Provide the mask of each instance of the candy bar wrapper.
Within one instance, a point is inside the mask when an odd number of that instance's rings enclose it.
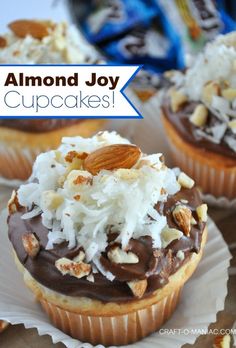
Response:
[[[147,28],[143,27],[137,27],[129,32],[124,36],[118,40],[114,40],[106,45],[101,47],[109,56],[118,61],[133,64],[146,64],[150,65],[155,66],[157,70],[161,71],[172,68],[175,64],[176,59],[176,53],[175,46],[163,32],[154,27]]]
[[[139,0],[104,0],[99,2],[94,1],[88,6],[85,12],[87,15],[85,19],[82,23],[82,27],[86,35],[90,42],[95,43],[110,39],[127,31],[140,23],[148,23],[151,18],[156,14],[156,5],[150,0],[145,1]]]
[[[201,51],[207,42],[213,39],[220,34],[225,34],[236,29],[236,24],[221,8],[219,1],[207,0],[200,1],[192,0],[184,0],[176,2],[175,0],[166,1],[164,0],[156,0],[157,6],[162,10],[163,14],[169,21],[170,25],[179,37],[178,60],[178,67],[183,68],[191,63],[195,58],[197,53]]]
[[[206,245],[203,257],[197,269],[194,274],[184,287],[177,309],[171,318],[164,326],[162,331],[157,332],[134,344],[124,347],[147,348],[167,348],[178,348],[187,343],[193,344],[198,335],[196,329],[206,330],[209,324],[215,321],[217,312],[224,308],[224,301],[227,291],[228,270],[230,255],[228,248],[215,224],[211,221],[208,222],[208,241]],[[14,262],[10,244],[7,237],[6,212],[5,210],[0,217],[1,231],[0,256],[0,264],[4,266],[0,268],[0,319],[6,320],[13,324],[23,323],[26,328],[37,328],[39,335],[43,335],[47,334],[51,336],[54,343],[61,342],[68,348],[91,348],[92,344],[84,343],[72,338],[55,327],[50,321],[40,306],[35,300],[31,292],[26,288],[21,275],[18,271]],[[165,329],[190,330],[188,335],[180,334],[167,335]],[[61,313],[62,315],[61,321],[66,325],[70,325],[71,329],[76,325],[75,317],[69,324],[68,318],[64,318],[65,313]],[[46,309],[53,315],[55,308]],[[173,299],[173,303],[177,302],[178,296],[176,295]],[[89,321],[87,321],[87,327],[84,331],[89,331]],[[127,319],[123,324],[121,319],[121,325],[127,324]],[[132,335],[131,329],[127,334]],[[100,348],[104,346],[99,345]]]

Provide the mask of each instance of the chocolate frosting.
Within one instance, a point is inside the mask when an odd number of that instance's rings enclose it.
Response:
[[[60,293],[71,296],[84,296],[106,302],[122,302],[134,300],[134,297],[126,282],[138,279],[147,279],[149,285],[143,297],[149,296],[152,292],[168,283],[169,276],[174,273],[188,260],[191,253],[200,251],[202,235],[205,225],[204,223],[200,222],[196,214],[196,207],[200,205],[201,201],[197,188],[190,189],[182,189],[176,194],[169,197],[166,203],[162,206],[156,204],[156,209],[167,217],[168,225],[174,228],[178,228],[172,216],[172,211],[176,204],[182,200],[188,200],[186,204],[192,211],[193,216],[198,223],[192,226],[189,238],[184,236],[179,240],[175,240],[164,249],[155,249],[152,245],[152,240],[150,236],[144,236],[137,239],[131,239],[129,243],[128,249],[134,252],[138,257],[140,261],[136,264],[116,264],[110,261],[107,257],[107,250],[117,244],[114,240],[117,235],[113,233],[109,235],[109,244],[106,250],[101,257],[100,261],[106,270],[112,272],[115,276],[115,280],[109,281],[106,277],[99,273],[94,274],[95,282],[89,282],[86,277],[79,279],[69,275],[62,275],[55,266],[55,261],[63,256],[72,259],[78,254],[79,248],[77,247],[71,250],[68,249],[67,242],[55,245],[53,250],[45,250],[47,239],[48,229],[42,225],[40,216],[25,220],[21,219],[24,209],[9,216],[8,220],[9,228],[9,237],[11,241],[19,260],[22,264],[38,282],[47,287]],[[39,240],[41,248],[39,253],[34,259],[28,256],[25,251],[22,242],[22,235],[27,232],[33,232]],[[185,258],[182,262],[176,255],[179,250],[183,250]]]
[[[198,134],[196,132],[197,127],[192,124],[189,120],[190,116],[193,112],[195,108],[199,103],[192,101],[186,103],[178,112],[174,112],[171,110],[169,98],[168,98],[163,102],[162,109],[163,113],[175,128],[184,140],[204,150],[208,150],[231,158],[236,159],[236,154],[222,139],[221,143],[217,144],[207,139],[202,137]],[[211,127],[217,125],[221,121],[218,121],[215,115],[208,109],[208,115],[206,127]]]
[[[0,126],[5,126],[3,127],[11,128],[28,132],[33,132],[37,133],[50,131],[58,129],[63,127],[72,125],[76,123],[81,122],[81,120],[75,119],[26,119],[28,120],[20,119],[13,119],[9,120],[3,119],[4,120],[0,120]]]

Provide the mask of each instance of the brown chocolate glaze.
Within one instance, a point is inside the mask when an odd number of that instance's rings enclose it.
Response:
[[[198,190],[195,188],[190,190],[183,189],[175,195],[169,197],[166,203],[161,209],[160,205],[156,206],[157,211],[164,213],[167,217],[168,223],[170,227],[178,228],[172,217],[172,211],[176,203],[183,199],[188,200],[187,206],[192,209],[194,218],[198,221],[196,225],[192,227],[189,238],[184,236],[178,241],[174,241],[165,249],[154,249],[152,245],[152,240],[150,236],[144,236],[137,239],[131,239],[129,245],[128,249],[138,255],[140,261],[136,264],[117,264],[113,263],[107,258],[106,253],[109,248],[114,247],[114,242],[108,245],[106,252],[104,252],[101,258],[101,262],[106,269],[114,274],[116,278],[112,282],[100,273],[94,274],[95,282],[89,282],[84,278],[78,279],[72,276],[67,275],[63,276],[55,267],[55,261],[63,256],[71,259],[77,255],[79,250],[78,247],[72,250],[67,249],[67,241],[55,246],[53,250],[45,250],[47,239],[48,230],[42,225],[41,216],[26,220],[21,219],[23,210],[10,215],[8,219],[9,229],[9,237],[11,241],[19,260],[22,264],[38,282],[51,289],[63,294],[71,296],[84,296],[100,300],[104,302],[122,302],[134,300],[134,297],[126,282],[137,279],[148,279],[148,286],[144,297],[148,296],[155,290],[165,285],[168,281],[169,276],[174,273],[180,268],[182,264],[188,260],[191,253],[199,251],[201,244],[202,235],[205,225],[198,220],[194,209],[201,204],[201,200]],[[34,260],[26,254],[22,244],[22,235],[27,232],[34,232],[40,242],[41,248],[39,253]],[[185,260],[181,261],[177,258],[176,253],[181,249],[185,254]],[[110,241],[114,240],[115,234],[109,236]]]
[[[236,153],[222,140],[220,144],[214,143],[196,134],[196,128],[189,120],[190,115],[192,114],[195,108],[199,103],[192,101],[185,104],[178,112],[174,112],[171,110],[170,103],[168,97],[164,102],[162,106],[162,110],[164,114],[181,136],[183,139],[192,144],[199,147],[204,150],[208,150],[231,158],[236,159]],[[213,113],[208,109],[208,117],[206,127],[211,127],[219,124],[219,121]]]
[[[4,120],[0,120],[0,126],[11,128],[28,132],[36,132],[34,133],[46,132],[58,129],[75,124],[79,122],[81,122],[81,120],[77,119],[27,119],[13,119],[9,120],[3,119]]]

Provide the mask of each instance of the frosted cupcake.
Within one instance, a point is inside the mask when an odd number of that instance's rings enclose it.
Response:
[[[0,37],[0,64],[69,64],[94,63],[98,62],[98,55],[92,48],[86,44],[84,40],[73,27],[69,27],[64,23],[55,23],[48,21],[19,20],[9,24],[10,32]],[[60,144],[61,138],[64,135],[75,136],[73,135],[90,136],[104,125],[104,121],[96,119],[86,120],[67,120],[63,119],[45,120],[0,120],[0,176],[10,179],[26,179],[30,176],[32,169],[32,164],[36,156],[43,151],[55,148]]]
[[[207,45],[205,50],[185,73],[172,71],[171,78],[173,85],[165,99],[162,107],[164,124],[170,144],[175,164],[193,178],[202,189],[204,193],[210,193],[217,197],[223,196],[231,199],[236,197],[236,69],[236,32],[225,36],[221,36],[212,43]]]
[[[182,172],[169,169],[164,165],[162,154],[144,155],[140,149],[115,133],[103,132],[87,140],[81,137],[63,138],[61,146],[57,150],[38,155],[33,168],[33,173],[29,183],[21,186],[17,192],[13,192],[9,205],[9,235],[15,254],[15,259],[27,285],[33,292],[55,325],[66,333],[75,338],[95,344],[114,345],[122,345],[131,343],[141,339],[157,329],[169,318],[176,308],[183,285],[190,277],[200,261],[206,239],[207,206],[203,204],[192,179]]]

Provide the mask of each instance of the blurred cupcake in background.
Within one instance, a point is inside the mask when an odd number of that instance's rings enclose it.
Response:
[[[90,64],[99,63],[100,58],[97,52],[83,38],[75,28],[68,26],[65,22],[55,23],[48,21],[26,20],[19,20],[9,24],[10,32],[0,37],[0,64],[77,64],[86,63]],[[80,135],[86,137],[101,129],[105,121],[97,119],[74,120],[60,119],[40,119],[36,120],[28,119],[21,120],[11,119],[11,120],[0,120],[0,176],[9,179],[16,179],[25,180],[30,176],[33,162],[35,158],[40,152],[45,151],[58,146],[61,140],[62,136],[69,136]]]
[[[167,133],[173,156],[173,162],[193,178],[205,193],[209,193],[217,197],[223,196],[230,199],[236,198],[236,32],[227,35],[218,37],[213,43],[207,45],[203,53],[199,55],[194,64],[184,72],[174,71],[168,75],[173,85],[166,94],[162,106],[163,123]]]

